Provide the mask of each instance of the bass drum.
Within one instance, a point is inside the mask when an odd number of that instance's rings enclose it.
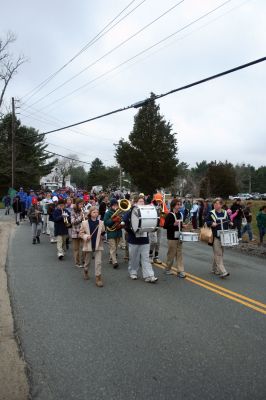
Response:
[[[132,210],[131,219],[131,227],[134,233],[137,234],[141,234],[147,232],[151,232],[155,230],[155,228],[159,226],[159,216],[156,208],[152,205],[145,205],[141,206],[134,206]]]

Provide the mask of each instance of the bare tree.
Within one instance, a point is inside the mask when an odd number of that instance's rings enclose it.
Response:
[[[26,61],[25,57],[22,55],[18,56],[15,60],[9,52],[9,46],[16,40],[16,36],[12,32],[8,32],[5,39],[0,39],[0,110],[2,105],[4,96],[8,85],[13,76],[17,73],[18,68]]]
[[[70,154],[66,157],[68,158],[63,158],[63,157],[59,159],[58,160],[56,167],[58,172],[58,175],[62,181],[62,186],[65,186],[65,180],[68,175],[69,175],[71,168],[76,167],[79,165],[80,165],[78,158],[79,157],[75,154]]]

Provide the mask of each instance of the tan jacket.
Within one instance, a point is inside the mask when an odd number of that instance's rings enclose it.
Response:
[[[86,239],[88,238],[88,237],[91,233],[89,227],[88,221],[86,220],[82,222],[81,227],[79,234],[79,237],[83,239],[83,251],[92,251],[91,241]],[[96,240],[96,245],[95,250],[104,250],[103,246],[103,242],[101,234],[105,231],[105,229],[103,221],[99,220],[99,225],[97,231],[93,235],[97,235]]]

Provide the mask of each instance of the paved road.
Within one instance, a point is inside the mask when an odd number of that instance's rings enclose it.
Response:
[[[44,400],[106,400],[170,400],[175,399],[257,400],[266,398],[266,345],[266,310],[263,306],[266,302],[265,282],[266,278],[266,260],[243,256],[230,250],[226,252],[225,261],[232,275],[225,281],[209,274],[211,259],[211,249],[203,244],[187,244],[184,248],[186,271],[191,274],[186,281],[164,275],[162,269],[155,269],[160,281],[155,285],[145,283],[141,280],[132,281],[128,278],[126,264],[120,263],[120,269],[114,270],[105,261],[104,270],[104,289],[96,288],[93,280],[86,282],[82,280],[81,272],[73,267],[70,253],[64,262],[57,261],[55,248],[43,234],[40,245],[31,245],[29,224],[25,223],[18,228],[10,246],[8,267],[9,283],[16,325],[26,360],[29,365],[33,399]],[[219,287],[258,301],[258,305],[223,291]],[[162,247],[163,259],[166,251],[165,240]],[[248,305],[235,301],[239,300]]]

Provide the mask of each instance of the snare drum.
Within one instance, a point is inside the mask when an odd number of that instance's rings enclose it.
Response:
[[[180,232],[180,241],[185,242],[195,242],[199,241],[199,233],[193,232]]]
[[[237,230],[222,230],[219,232],[219,236],[221,241],[221,246],[227,247],[234,246],[238,245],[239,243]]]
[[[152,205],[138,205],[133,207],[131,217],[131,227],[134,233],[136,234],[136,233],[140,234],[146,232],[151,232],[155,230],[155,229],[159,224],[159,216],[156,208]]]

